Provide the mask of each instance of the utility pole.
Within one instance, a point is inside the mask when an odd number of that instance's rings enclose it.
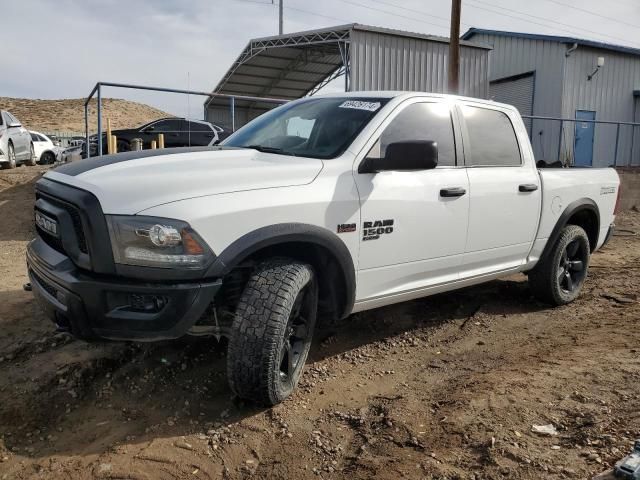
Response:
[[[279,35],[282,35],[283,33],[283,0],[279,0]]]
[[[451,0],[451,19],[450,36],[449,53],[448,76],[448,92],[452,94],[459,94],[459,76],[460,54],[460,46],[459,42],[460,34],[461,8],[462,0]]]

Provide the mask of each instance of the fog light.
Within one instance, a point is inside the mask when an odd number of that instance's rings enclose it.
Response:
[[[162,310],[168,302],[168,298],[164,296],[150,295],[129,294],[129,306],[131,310],[148,313],[156,313]]]

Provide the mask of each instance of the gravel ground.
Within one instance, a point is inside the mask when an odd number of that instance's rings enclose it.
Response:
[[[640,215],[630,211],[619,218],[618,236],[594,257],[583,295],[572,305],[553,309],[532,300],[524,276],[517,276],[480,286],[354,315],[333,331],[319,332],[300,386],[291,399],[267,411],[234,400],[226,384],[224,347],[213,340],[182,340],[158,344],[86,343],[55,332],[38,311],[31,294],[21,291],[26,278],[24,255],[26,243],[32,236],[33,183],[43,168],[23,167],[0,174],[0,373],[0,479],[193,479],[288,478],[564,479],[585,479],[604,471],[629,452],[640,433],[640,344],[638,290],[640,279]],[[533,432],[533,426],[552,425],[555,436]]]

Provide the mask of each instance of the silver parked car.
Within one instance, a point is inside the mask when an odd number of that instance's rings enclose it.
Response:
[[[9,112],[4,110],[0,110],[0,165],[4,168],[13,168],[20,163],[25,163],[32,166],[36,164],[36,159],[33,143],[29,131],[24,128],[19,120]]]

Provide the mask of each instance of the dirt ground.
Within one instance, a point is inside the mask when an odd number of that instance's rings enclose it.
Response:
[[[272,409],[260,409],[234,401],[226,383],[224,349],[213,340],[183,340],[158,344],[108,343],[89,344],[58,333],[40,316],[30,293],[21,290],[26,278],[23,251],[32,234],[33,183],[41,170],[23,167],[0,174],[0,479],[230,479],[253,478],[288,479],[324,478],[529,479],[585,479],[604,471],[629,452],[640,433],[640,329],[638,325],[640,265],[640,214],[629,212],[618,218],[619,231],[609,246],[595,256],[582,297],[570,306],[552,309],[532,300],[524,275],[352,316],[334,332],[320,332],[298,390],[289,400]],[[546,436],[532,432],[532,425],[554,425],[558,435]]]

